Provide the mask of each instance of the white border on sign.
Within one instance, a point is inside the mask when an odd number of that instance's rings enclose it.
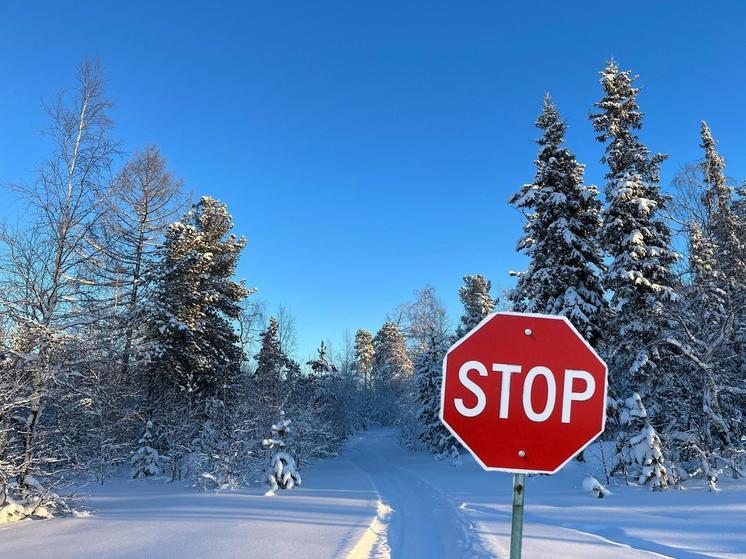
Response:
[[[489,314],[475,327],[450,347],[443,360],[440,407],[439,412],[439,418],[441,422],[449,431],[470,453],[484,470],[501,472],[530,474],[534,473],[553,474],[557,472],[584,450],[604,432],[607,417],[606,412],[606,402],[608,391],[608,366],[595,350],[579,332],[571,322],[564,315],[550,315],[534,313],[523,313],[508,311],[501,311]],[[559,320],[564,321],[604,367],[604,387],[603,391],[604,401],[601,428],[599,432],[594,435],[580,448],[554,470],[519,469],[488,467],[451,427],[444,419],[443,412],[445,401],[445,377],[448,355],[484,325],[498,315],[525,317],[538,319]]]

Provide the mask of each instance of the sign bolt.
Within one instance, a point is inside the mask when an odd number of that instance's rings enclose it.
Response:
[[[524,458],[526,456],[526,452],[523,450],[519,450],[518,455],[520,456],[518,457]]]
[[[532,334],[532,330],[530,328],[526,328],[524,331],[524,334],[527,336],[531,336]]]

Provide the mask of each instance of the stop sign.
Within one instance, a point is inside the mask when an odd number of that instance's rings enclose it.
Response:
[[[485,469],[522,473],[554,473],[604,431],[608,367],[565,317],[503,312],[490,315],[450,348],[444,360],[440,416],[443,423]]]

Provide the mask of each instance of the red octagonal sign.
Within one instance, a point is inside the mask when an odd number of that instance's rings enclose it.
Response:
[[[492,314],[450,348],[444,360],[440,416],[442,421],[485,469],[524,473],[554,473],[604,431],[608,367],[565,317],[504,312]]]

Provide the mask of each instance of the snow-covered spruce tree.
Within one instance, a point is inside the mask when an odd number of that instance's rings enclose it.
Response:
[[[290,432],[291,419],[285,419],[285,413],[280,410],[280,419],[271,426],[271,437],[263,441],[263,446],[270,451],[270,460],[266,478],[269,488],[268,494],[272,494],[278,489],[291,489],[297,485],[301,485],[302,479],[296,467],[295,460],[287,447],[287,438]]]
[[[333,373],[337,373],[338,369],[330,359],[326,344],[322,341],[318,350],[317,349],[318,354],[317,358],[308,361],[307,364],[316,376],[322,377]]]
[[[620,416],[621,423],[629,429],[631,436],[627,437],[620,437],[612,471],[623,471],[626,476],[636,477],[639,484],[646,484],[653,490],[665,489],[670,482],[661,447],[661,441],[656,431],[649,421],[647,412],[639,394],[635,393],[629,398],[624,400]]]
[[[318,350],[318,356],[306,363],[311,370],[308,380],[312,383],[310,404],[320,418],[327,424],[333,440],[329,441],[334,446],[351,432],[347,418],[348,412],[347,407],[352,403],[342,398],[342,388],[343,378],[336,365],[332,362],[327,345],[322,341]]]
[[[449,456],[456,462],[459,458],[459,444],[440,421],[439,415],[443,360],[448,348],[448,339],[446,335],[433,337],[428,345],[422,349],[416,359],[414,369],[414,377],[417,411],[417,420],[419,425],[418,438],[429,450],[438,456]]]
[[[597,239],[601,223],[601,205],[596,187],[583,184],[584,167],[563,144],[565,140],[566,125],[548,94],[544,99],[542,113],[535,123],[543,135],[536,141],[540,146],[536,162],[536,173],[533,183],[526,184],[509,201],[525,215],[524,235],[516,247],[530,258],[528,270],[519,274],[517,284],[509,296],[515,310],[529,312],[566,316],[586,339],[598,348],[608,312],[599,274],[604,268],[602,255]]]
[[[162,460],[157,450],[152,447],[153,441],[153,432],[154,427],[152,422],[148,420],[141,438],[138,442],[139,447],[132,457],[130,462],[130,466],[132,478],[137,479],[149,477],[155,477],[162,474]]]
[[[706,189],[703,196],[703,200],[709,219],[705,233],[713,242],[718,266],[723,273],[723,279],[727,280],[729,290],[734,290],[739,283],[742,289],[746,284],[746,264],[743,260],[745,240],[739,236],[742,229],[738,216],[733,209],[733,189],[728,183],[724,172],[725,162],[718,152],[715,140],[707,123],[703,121],[701,125],[701,146],[706,153],[702,165]]]
[[[291,370],[295,370],[297,367],[282,349],[278,332],[279,326],[277,319],[273,316],[269,320],[266,330],[260,334],[261,347],[259,353],[255,355],[257,365],[254,375],[258,400],[272,407],[278,403],[282,395],[282,385]]]
[[[459,292],[459,298],[464,308],[464,312],[457,327],[455,335],[455,339],[460,339],[475,327],[489,314],[495,309],[497,301],[491,297],[490,293],[491,287],[491,282],[481,275],[467,275],[462,278],[464,283]]]
[[[371,389],[372,381],[372,370],[375,352],[373,342],[373,334],[367,330],[363,329],[358,329],[355,335],[354,346],[354,370],[360,379],[363,385],[367,389]]]
[[[373,399],[372,419],[382,424],[392,424],[399,416],[400,406],[412,374],[412,363],[409,357],[404,337],[399,327],[394,322],[385,322],[373,339],[374,351],[374,358],[372,370],[373,376],[372,386],[373,390],[372,401]]]
[[[599,237],[603,248],[610,258],[610,262],[602,277],[605,288],[610,291],[613,314],[607,352],[612,390],[619,395],[637,392],[658,406],[663,403],[656,400],[660,385],[670,381],[671,373],[666,367],[664,340],[668,337],[672,327],[664,312],[666,307],[675,303],[677,280],[671,268],[679,256],[671,247],[671,231],[663,216],[668,197],[661,193],[659,186],[659,165],[666,157],[660,154],[652,155],[634,132],[642,127],[643,114],[636,103],[639,89],[633,86],[634,79],[627,70],[622,72],[613,60],[600,74],[604,96],[596,105],[598,112],[590,116],[599,141],[606,144],[602,161],[608,165],[606,192],[607,204]]]
[[[247,241],[232,234],[233,222],[226,205],[210,197],[202,197],[186,215],[184,219],[169,226],[162,249],[162,257],[155,268],[153,292],[144,311],[149,328],[143,341],[149,356],[151,381],[157,385],[160,393],[176,388],[193,400],[219,394],[224,386],[230,385],[240,371],[242,352],[233,324],[241,312],[241,302],[251,291],[233,279],[239,257]]]

